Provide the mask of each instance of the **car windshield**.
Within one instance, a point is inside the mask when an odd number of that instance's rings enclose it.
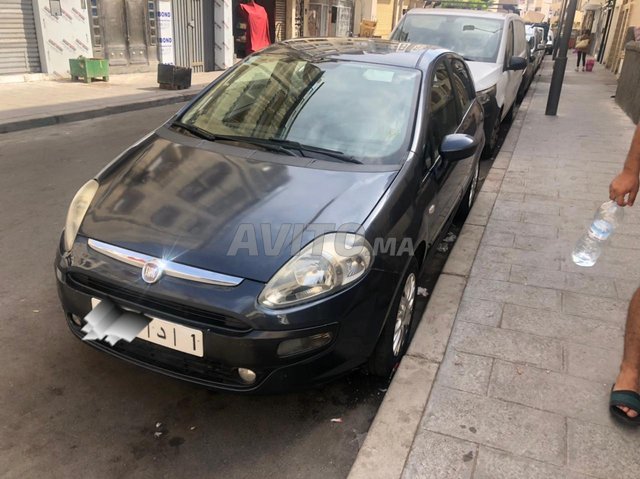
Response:
[[[401,162],[403,157],[397,153],[409,149],[421,76],[420,70],[355,62],[331,61],[312,61],[283,53],[275,52],[260,54],[249,58],[192,105],[180,118],[180,123],[215,136],[236,136],[271,142],[290,147],[293,143],[339,152],[365,164],[388,164]],[[312,150],[307,156],[325,158]]]
[[[460,54],[468,61],[491,62],[496,62],[501,41],[503,26],[502,20],[468,16],[452,15],[437,15],[407,14],[398,26],[391,38],[393,40],[424,44],[437,45],[454,51]]]

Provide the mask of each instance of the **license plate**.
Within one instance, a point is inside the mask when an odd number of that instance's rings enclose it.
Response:
[[[158,318],[148,316],[151,320],[149,323],[137,336],[137,338],[165,347],[188,354],[200,357],[204,357],[203,344],[203,331],[192,328]],[[96,307],[101,301],[96,298],[92,298],[92,307]]]
[[[203,335],[202,331],[157,318],[152,318],[147,327],[140,332],[137,337],[143,340],[199,357],[203,357]]]

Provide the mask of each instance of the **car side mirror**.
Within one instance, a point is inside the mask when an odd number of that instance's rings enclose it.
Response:
[[[508,68],[506,69],[515,71],[519,70],[523,70],[526,69],[527,65],[527,59],[525,58],[520,57],[516,56],[512,56],[509,61]]]
[[[444,137],[439,150],[442,157],[445,161],[459,161],[470,157],[477,152],[479,142],[473,137],[466,134],[451,134]]]

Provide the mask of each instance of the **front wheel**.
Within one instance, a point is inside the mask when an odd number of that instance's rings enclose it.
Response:
[[[475,162],[474,170],[472,178],[468,187],[464,195],[461,203],[458,209],[457,218],[461,219],[466,217],[470,212],[476,198],[477,194],[479,178],[479,162]]]
[[[410,263],[402,279],[402,286],[397,295],[390,313],[374,351],[369,361],[369,370],[373,375],[388,378],[398,365],[408,346],[408,337],[410,333],[417,289],[417,280],[418,266],[416,258],[411,258]]]
[[[515,101],[514,103],[508,111],[506,117],[505,115],[504,122],[507,124],[511,124],[513,121],[515,114]]]
[[[483,159],[487,159],[491,157],[495,150],[497,145],[501,124],[501,115],[502,109],[497,114],[493,125],[482,154]]]

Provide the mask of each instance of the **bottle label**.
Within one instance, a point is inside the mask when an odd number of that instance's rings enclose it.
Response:
[[[598,219],[593,222],[590,228],[589,232],[589,236],[595,239],[600,241],[604,241],[608,239],[611,234],[613,230],[612,224],[602,219]]]

